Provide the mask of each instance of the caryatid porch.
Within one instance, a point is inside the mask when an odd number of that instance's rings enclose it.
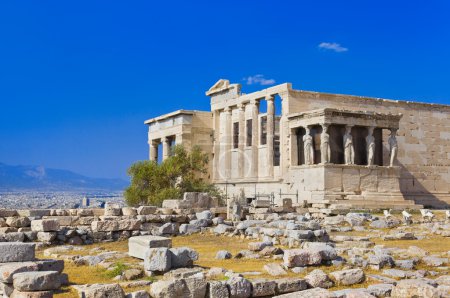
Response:
[[[290,143],[290,153],[291,183],[298,185],[308,200],[321,199],[332,197],[336,199],[365,199],[369,194],[373,196],[382,193],[388,193],[397,197],[401,196],[399,184],[400,168],[395,165],[398,148],[396,136],[402,114],[386,114],[325,108],[323,109],[289,115]]]

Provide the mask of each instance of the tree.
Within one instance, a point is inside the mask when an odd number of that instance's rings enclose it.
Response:
[[[160,206],[165,199],[179,199],[184,192],[208,192],[214,195],[219,194],[214,185],[207,182],[203,178],[207,173],[208,155],[202,152],[198,146],[194,146],[191,151],[187,151],[183,146],[178,145],[173,148],[172,155],[159,164],[153,161],[140,161],[133,164],[128,170],[128,174],[131,178],[131,184],[125,191],[125,199],[128,205],[133,206],[145,204]]]

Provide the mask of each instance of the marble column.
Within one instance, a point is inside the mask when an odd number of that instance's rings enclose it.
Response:
[[[233,140],[232,135],[232,113],[230,107],[226,107],[224,110],[225,116],[225,133],[224,137],[225,149],[224,155],[225,167],[224,171],[226,180],[231,178],[231,153]]]
[[[215,180],[219,179],[220,177],[218,169],[219,167],[219,161],[218,161],[220,154],[220,141],[218,141],[218,135],[219,135],[216,129],[215,129],[212,137],[213,147],[212,174],[212,179]],[[213,126],[214,128],[218,128],[220,124],[220,115],[218,111],[214,111],[213,114]]]
[[[157,162],[158,160],[158,144],[157,142],[152,140],[149,144],[150,146],[150,161],[154,161]]]
[[[266,97],[267,105],[267,162],[268,170],[267,172],[269,177],[272,177],[274,173],[273,165],[274,155],[274,140],[275,120],[275,116],[274,97],[271,95]]]
[[[297,132],[297,128],[294,128],[290,130],[290,154],[291,154],[290,158],[291,162],[291,166],[297,166],[298,164],[298,155]]]
[[[163,160],[167,159],[170,155],[170,149],[171,151],[170,144],[170,139],[169,137],[165,137],[163,140]]]
[[[258,125],[259,127],[259,104],[258,100],[253,100],[250,102],[252,114],[252,158],[250,168],[251,166],[251,177],[257,178],[258,176],[258,164],[259,160],[258,153],[258,146],[260,141],[259,138]]]
[[[245,142],[245,106],[241,103],[238,107],[239,130],[238,146],[239,158],[238,164],[239,176],[240,178],[244,178],[245,168],[245,154],[244,150]]]

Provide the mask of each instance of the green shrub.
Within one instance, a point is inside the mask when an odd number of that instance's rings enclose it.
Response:
[[[128,170],[128,174],[131,178],[131,184],[125,191],[124,195],[126,201],[129,206],[135,206],[148,204],[157,206],[161,206],[163,201],[167,199],[180,199],[184,192],[207,192],[215,196],[221,197],[220,193],[216,187],[203,179],[207,173],[208,155],[202,152],[198,146],[194,146],[191,151],[187,151],[180,144],[173,148],[172,155],[159,164],[153,161],[140,161],[133,164]]]

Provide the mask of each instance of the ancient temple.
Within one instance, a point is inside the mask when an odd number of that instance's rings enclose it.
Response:
[[[149,128],[150,159],[157,161],[170,155],[170,147],[179,142],[189,149],[193,144],[198,145],[211,156],[209,179],[224,190],[230,196],[244,196],[249,199],[264,197],[271,198],[276,205],[286,198],[291,198],[294,203],[307,202],[326,207],[379,208],[416,208],[421,206],[446,207],[450,202],[450,106],[297,90],[293,90],[289,82],[248,94],[241,93],[241,84],[230,84],[228,80],[220,80],[205,93],[211,99],[211,112],[182,110],[145,121]]]

